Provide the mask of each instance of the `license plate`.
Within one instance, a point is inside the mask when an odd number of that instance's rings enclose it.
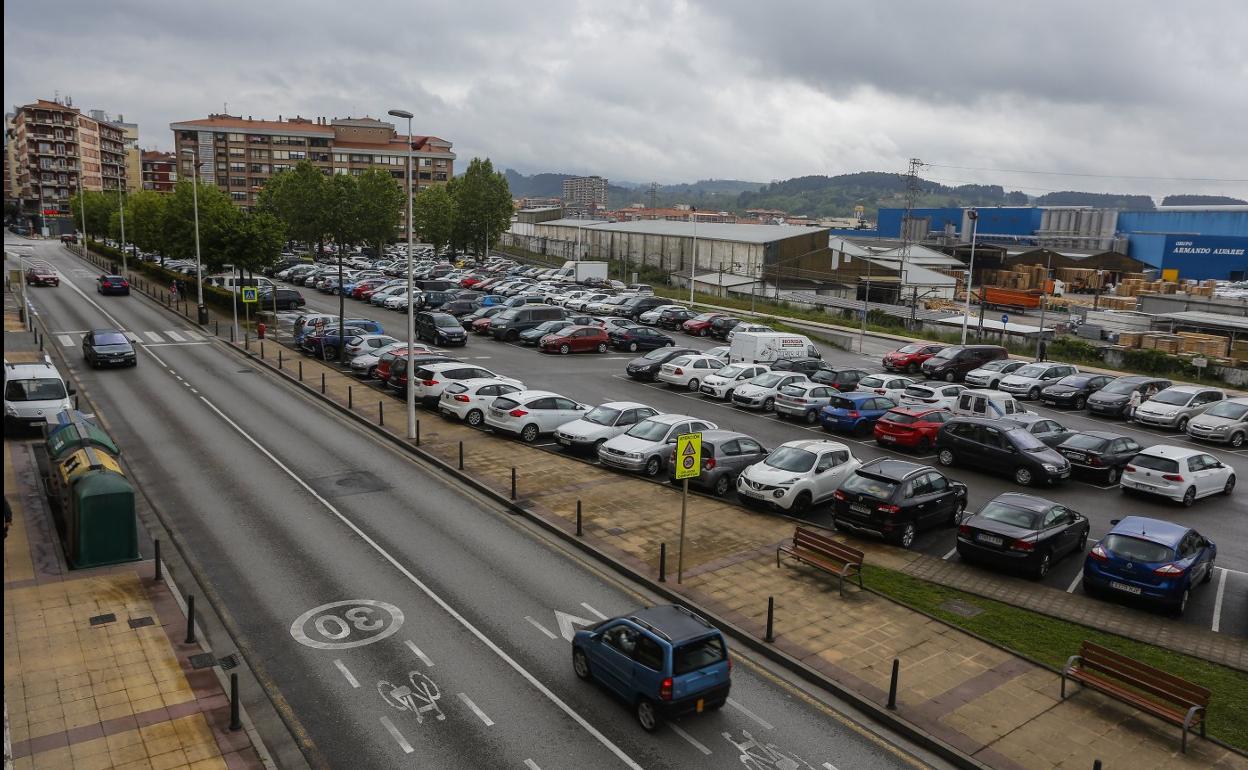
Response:
[[[871,514],[871,509],[866,506],[858,504],[851,504],[850,508],[854,511],[860,513],[867,514]]]
[[[886,434],[882,434],[879,438],[886,442],[896,442],[896,437]]]
[[[981,542],[997,546],[1003,545],[1003,538],[999,536],[985,534],[981,534],[977,535],[977,540]]]
[[[557,438],[558,443],[562,445],[567,446],[571,444],[571,440],[561,436]]]
[[[764,495],[760,492],[751,489],[747,487],[738,488],[738,492],[752,498],[763,499]]]
[[[702,713],[704,706],[704,699],[699,698],[696,703],[696,713]]]
[[[1113,589],[1137,595],[1141,595],[1141,588],[1117,582],[1111,582],[1110,585]]]
[[[1051,399],[1042,399],[1042,403],[1046,404],[1047,405],[1054,406],[1058,405],[1056,401]]]

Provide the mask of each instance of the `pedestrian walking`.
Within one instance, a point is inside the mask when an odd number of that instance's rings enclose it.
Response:
[[[1129,421],[1133,420],[1136,409],[1139,407],[1143,399],[1139,390],[1132,390],[1128,403],[1128,412],[1126,418]]]
[[[1038,362],[1045,362],[1047,359],[1047,345],[1045,340],[1041,339],[1039,343],[1038,350]]]

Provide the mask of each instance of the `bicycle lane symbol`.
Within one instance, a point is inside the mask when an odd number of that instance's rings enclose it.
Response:
[[[384,680],[379,681],[377,685],[378,693],[387,704],[400,711],[410,711],[414,713],[418,724],[423,724],[425,712],[435,711],[434,717],[439,721],[445,720],[445,716],[437,702],[441,699],[441,691],[437,684],[425,674],[412,670],[408,675],[408,684],[396,685]]]
[[[723,732],[722,736],[740,752],[739,760],[749,770],[767,770],[772,767],[776,770],[815,770],[811,765],[803,760],[771,743],[761,744],[746,730],[741,730],[742,740],[738,743],[729,732]]]

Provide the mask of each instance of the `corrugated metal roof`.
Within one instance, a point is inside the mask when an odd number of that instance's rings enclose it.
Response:
[[[696,236],[701,239],[761,244],[822,232],[827,233],[827,228],[783,225],[711,223],[699,222],[696,228]],[[626,233],[686,237],[695,235],[693,223],[673,220],[643,220],[613,223],[599,220],[561,219],[536,224],[576,227],[593,227],[599,230]]]
[[[1248,332],[1248,318],[1233,316],[1225,314],[1200,311],[1179,311],[1170,313],[1157,314],[1157,317],[1172,320],[1184,324],[1229,330]]]

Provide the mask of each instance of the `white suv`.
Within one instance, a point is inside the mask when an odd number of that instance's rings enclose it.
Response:
[[[1196,499],[1220,493],[1230,495],[1236,483],[1235,471],[1211,455],[1199,449],[1186,448],[1169,445],[1154,445],[1145,448],[1128,463],[1121,477],[1120,486],[1124,492],[1136,491],[1168,498],[1189,507]]]
[[[748,467],[737,477],[737,493],[743,501],[763,503],[794,513],[803,513],[813,506],[828,501],[844,479],[862,464],[842,442],[819,440],[799,440],[786,443],[772,451],[765,460]]]
[[[1067,376],[1079,373],[1076,366],[1057,363],[1031,363],[1023,366],[1001,379],[997,389],[1018,396],[1034,400],[1039,399],[1041,391],[1047,386],[1055,383]]]
[[[507,433],[517,436],[526,443],[532,443],[541,435],[554,433],[560,425],[578,419],[588,410],[587,406],[552,392],[533,390],[522,390],[498,397],[491,402],[485,414],[485,424],[496,432]]]
[[[75,392],[73,386],[69,387],[46,353],[43,361],[36,363],[12,363],[4,360],[4,423],[6,431],[37,428],[61,412],[73,408],[71,397]]]
[[[482,426],[485,411],[495,398],[522,390],[523,385],[514,381],[506,381],[495,378],[473,378],[450,383],[443,389],[438,404],[438,410],[444,415],[457,418],[474,427]]]
[[[443,391],[451,382],[472,379],[489,378],[521,388],[525,387],[520,380],[503,376],[484,368],[462,362],[447,361],[430,363],[418,366],[414,373],[412,384],[416,400],[429,407],[436,407]]]

